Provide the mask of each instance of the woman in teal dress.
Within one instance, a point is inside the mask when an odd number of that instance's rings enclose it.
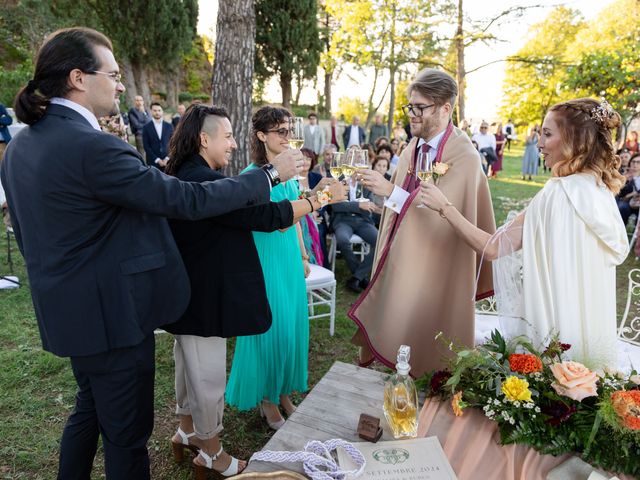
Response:
[[[264,274],[268,300],[272,311],[272,325],[269,331],[261,335],[241,337],[237,339],[232,367],[226,391],[227,402],[244,411],[260,405],[261,413],[265,416],[270,427],[276,429],[284,423],[279,406],[289,415],[296,409],[288,396],[294,391],[307,391],[309,331],[305,277],[309,271],[308,256],[304,248],[299,223],[285,230],[270,233],[252,232]],[[251,150],[253,162],[246,170],[260,167],[289,147],[290,129],[289,122],[291,115],[285,108],[263,107],[255,113],[252,119]],[[297,200],[300,192],[297,180],[290,180],[273,188],[271,194],[271,201]]]

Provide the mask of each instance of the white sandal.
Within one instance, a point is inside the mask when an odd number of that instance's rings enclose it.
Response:
[[[184,459],[184,449],[186,448],[197,454],[199,449],[195,446],[190,444],[189,439],[190,438],[196,435],[195,431],[191,433],[187,434],[179,427],[176,433],[177,433],[180,438],[180,443],[175,442],[172,437],[171,441],[175,462],[181,463]]]
[[[230,477],[238,474],[239,472],[238,465],[239,467],[239,460],[231,455],[231,461],[228,467],[225,471],[221,472],[213,467],[213,462],[216,461],[223,452],[223,447],[221,446],[219,451],[215,455],[211,456],[201,449],[199,451],[199,456],[205,461],[205,465],[201,465],[196,462],[197,456],[194,460],[194,462],[196,473],[196,480],[205,480],[207,475],[207,470],[211,470],[225,477]]]

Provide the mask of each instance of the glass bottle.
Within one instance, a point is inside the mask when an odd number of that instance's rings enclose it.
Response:
[[[417,437],[418,417],[418,399],[417,392],[414,381],[409,375],[410,367],[409,363],[410,355],[410,347],[406,345],[402,345],[399,349],[397,357],[396,373],[390,376],[385,384],[384,397],[384,413],[395,439]]]

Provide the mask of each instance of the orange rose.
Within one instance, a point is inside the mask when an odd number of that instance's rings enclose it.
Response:
[[[597,384],[597,375],[583,365],[577,362],[565,361],[565,362],[552,364],[550,368],[556,380],[552,385],[555,391],[560,395],[566,396],[577,401],[582,401],[584,398],[597,395],[596,382]]]

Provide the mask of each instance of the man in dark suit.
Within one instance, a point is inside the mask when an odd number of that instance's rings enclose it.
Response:
[[[331,226],[334,232],[338,248],[343,256],[352,275],[346,282],[346,287],[359,294],[367,286],[371,273],[378,231],[374,223],[372,214],[376,209],[375,204],[371,201],[372,193],[365,189],[363,196],[370,201],[361,202],[356,201],[356,184],[354,175],[351,180],[349,187],[349,201],[335,204],[331,206]],[[349,240],[354,233],[359,236],[370,245],[370,250],[361,263],[356,257]]]
[[[181,119],[184,115],[186,110],[186,108],[184,104],[179,104],[177,108],[177,112],[172,119],[171,123],[174,129],[176,128]]]
[[[129,110],[128,114],[128,118],[131,131],[135,138],[136,148],[143,156],[145,155],[142,136],[142,127],[151,120],[149,113],[146,110],[144,106],[144,100],[142,96],[138,95],[134,99],[134,107]]]
[[[352,124],[346,127],[343,134],[343,138],[345,149],[347,149],[351,146],[355,145],[359,147],[365,143],[365,137],[366,137],[364,129],[360,125],[360,119],[358,116],[354,116],[352,120]]]
[[[34,308],[44,349],[60,356],[69,356],[78,387],[75,406],[62,435],[58,479],[89,479],[100,433],[103,439],[106,479],[150,479],[147,443],[153,427],[154,327],[176,321],[189,303],[189,280],[165,218],[201,219],[269,201],[270,186],[295,175],[302,163],[300,152],[288,150],[262,171],[258,169],[237,178],[208,183],[185,183],[146,166],[135,149],[114,136],[101,132],[96,118],[118,114],[118,99],[124,90],[109,39],[93,29],[72,28],[54,32],[43,44],[36,59],[34,76],[16,97],[16,115],[30,126],[20,131],[8,146],[0,175],[5,188],[17,242],[26,262]]]
[[[163,120],[163,108],[159,103],[155,102],[151,104],[151,112],[152,120],[144,125],[142,129],[144,150],[146,154],[146,161],[149,166],[154,166],[163,170],[169,158],[169,141],[173,132],[173,128],[171,124]]]

